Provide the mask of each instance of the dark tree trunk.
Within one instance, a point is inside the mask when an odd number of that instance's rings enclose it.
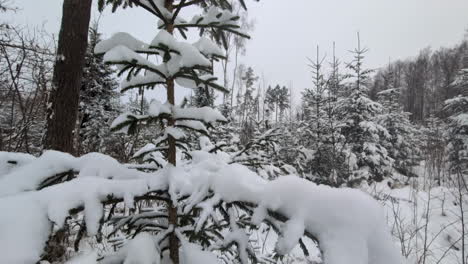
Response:
[[[179,240],[177,237],[175,232],[172,232],[169,236],[169,254],[173,264],[179,264]],[[176,205],[169,201],[168,208],[168,219],[169,223],[174,229],[177,228],[178,222],[177,208]],[[176,165],[176,140],[171,136],[169,136],[168,162],[175,167]],[[166,83],[167,89],[167,100],[171,105],[175,105],[175,93],[174,80],[172,77],[167,79]],[[173,4],[173,0],[165,0],[165,6],[171,13],[174,8]],[[171,23],[167,25],[166,31],[173,35],[174,28],[174,24]],[[171,118],[168,123],[169,126],[175,126],[175,120]]]
[[[64,0],[61,27],[58,43],[57,56],[54,68],[53,87],[48,100],[47,117],[47,127],[44,142],[44,149],[52,149],[74,154],[73,138],[73,134],[77,117],[79,101],[79,96],[85,56],[92,0]]]

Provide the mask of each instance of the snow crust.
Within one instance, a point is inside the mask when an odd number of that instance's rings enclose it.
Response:
[[[190,23],[197,24],[207,24],[228,25],[232,25],[236,26],[237,24],[236,20],[237,21],[236,17],[238,17],[238,16],[227,10],[222,10],[214,6],[209,8],[205,14],[201,15],[197,15],[193,17]]]
[[[202,121],[206,123],[227,122],[227,120],[218,110],[208,107],[194,108],[196,107],[182,108],[177,107],[175,108],[174,109],[174,115],[175,119],[189,119],[198,120]]]
[[[4,152],[0,151],[0,179],[4,175],[14,170],[19,167],[23,166],[28,163],[34,160],[36,158],[35,157],[29,154]]]
[[[160,30],[156,36],[152,41],[150,45],[153,47],[157,48],[160,47],[165,47],[169,49],[176,47],[177,47],[178,43],[178,41],[170,34],[165,30]]]
[[[121,90],[124,91],[130,89],[134,87],[146,86],[150,86],[152,87],[156,85],[157,84],[161,84],[165,83],[165,77],[164,79],[161,75],[154,73],[149,72],[145,74],[147,75],[141,75],[133,76],[130,80],[126,80],[122,81],[121,86]]]
[[[179,72],[184,68],[191,68],[197,66],[210,67],[211,63],[205,55],[220,54],[220,50],[216,49],[215,44],[211,43],[207,40],[199,40],[197,47],[191,44],[177,41],[171,34],[164,30],[160,30],[156,37],[153,40],[150,45],[144,43],[134,38],[130,35],[126,33],[118,33],[109,39],[99,42],[95,49],[95,53],[105,53],[104,60],[107,63],[112,63],[118,65],[122,70],[124,65],[132,62],[142,67],[146,67],[149,71],[153,70],[159,77],[153,75],[139,76],[133,81],[131,80],[123,84],[123,88],[141,84],[146,85],[148,84],[159,83],[166,77],[174,75]],[[157,53],[161,50],[165,52],[169,51],[171,56],[169,61],[160,65],[156,65],[136,53],[138,52]]]
[[[137,53],[133,51],[127,47],[122,45],[119,45],[106,52],[103,59],[107,63],[112,63],[118,65],[122,68],[122,66],[130,63],[135,65],[139,65],[147,68],[156,70],[165,76],[167,75],[167,73],[164,68],[164,67],[154,64]]]
[[[128,169],[109,156],[98,153],[90,153],[78,158],[76,158],[69,154],[56,151],[45,151],[42,156],[14,170],[0,178],[0,197],[12,195],[27,191],[31,191],[36,190],[43,181],[52,176],[70,171],[75,171],[80,172],[78,177],[119,178],[117,179],[128,178],[136,178],[142,175],[140,172]]]
[[[140,233],[126,245],[124,249],[126,252],[126,257],[124,261],[124,264],[158,264],[160,263],[160,254],[159,249],[151,235],[147,233]]]
[[[0,215],[0,263],[22,264],[25,263],[35,263],[39,260],[50,230],[53,226],[48,220],[47,216],[44,212],[45,208],[35,200],[36,195],[20,195],[16,196],[4,197],[0,198],[0,207],[2,211]]]
[[[116,132],[127,133],[132,122],[140,120],[146,120],[152,118],[162,118],[168,116],[172,116],[176,121],[176,127],[193,129],[203,133],[208,133],[207,128],[204,124],[213,125],[218,122],[227,122],[227,120],[218,110],[208,107],[203,107],[199,108],[193,107],[183,108],[176,106],[174,106],[166,102],[164,104],[157,100],[152,100],[149,106],[148,113],[147,115],[138,115],[127,112],[120,115],[112,122],[111,127],[114,130],[118,128],[120,129]],[[171,127],[166,130],[166,134],[170,133],[174,134],[173,136],[177,138],[182,138],[181,133],[175,131],[179,128]]]
[[[196,89],[200,87],[204,87],[205,85],[203,82],[207,83],[217,80],[217,78],[210,74],[207,74],[203,75],[199,75],[196,80],[186,77],[177,77],[175,81],[179,85],[185,88],[194,89]]]
[[[133,158],[136,158],[146,154],[149,152],[154,151],[154,149],[157,147],[153,144],[151,143],[149,143],[147,144],[136,152],[134,153]]]
[[[217,56],[222,57],[224,56],[224,52],[220,49],[218,45],[209,39],[205,37],[201,37],[198,41],[193,44],[193,46],[197,48],[201,53],[208,57]]]
[[[270,182],[263,191],[255,215],[257,221],[265,215],[267,209],[280,212],[290,219],[286,224],[286,235],[279,240],[277,248],[280,252],[287,253],[294,247],[305,229],[315,235],[320,241],[326,263],[334,264],[347,263],[366,263],[401,263],[401,262],[386,226],[381,206],[366,194],[354,189],[336,189],[325,186],[318,186],[311,182],[294,176],[286,176]]]
[[[131,120],[133,119],[131,118],[136,116],[130,112],[125,112],[121,114],[116,118],[114,119],[110,126],[111,129],[114,130],[119,126],[120,126],[126,123]],[[119,133],[123,133],[127,134],[128,132],[129,127],[128,126],[124,126],[119,130],[114,132]]]
[[[96,252],[93,252],[89,253],[84,253],[80,255],[73,258],[65,263],[66,264],[98,264],[97,260],[98,256]]]
[[[146,49],[147,48],[147,44],[135,38],[131,35],[127,33],[123,32],[120,32],[115,34],[110,38],[109,39],[100,41],[96,46],[94,50],[94,52],[98,54],[102,54],[105,53],[118,46],[124,46],[133,51],[137,51],[139,50]]]
[[[46,151],[42,156],[36,159],[36,160],[16,169],[0,178],[0,197],[19,193],[20,192],[35,190],[43,180],[57,174],[66,172],[75,168],[74,157],[68,154],[52,151]]]
[[[162,114],[171,114],[171,105],[168,103],[163,104],[158,100],[152,100],[150,103],[148,111],[148,114],[152,116],[158,116]]]
[[[184,241],[181,246],[181,251],[180,253],[181,257],[180,259],[182,264],[197,264],[201,263],[206,264],[219,264],[217,257],[212,253],[207,251],[201,250],[203,249],[199,246],[195,244]]]

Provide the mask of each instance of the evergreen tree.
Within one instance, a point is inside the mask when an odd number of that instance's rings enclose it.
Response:
[[[325,116],[325,106],[328,100],[327,89],[327,84],[322,69],[324,61],[319,59],[319,51],[317,46],[317,53],[316,62],[309,59],[310,63],[309,67],[311,68],[314,88],[310,89],[306,89],[303,94],[304,119],[309,123],[311,134],[310,139],[315,145],[315,150],[319,149],[320,142],[323,136],[326,136],[327,132],[325,130],[324,122]]]
[[[386,128],[390,136],[387,140],[384,145],[388,151],[388,155],[394,160],[393,167],[400,173],[409,177],[414,177],[415,175],[412,171],[412,167],[416,165],[418,160],[417,133],[416,129],[410,121],[409,118],[410,114],[403,111],[403,107],[399,103],[401,92],[399,88],[392,88],[392,82],[388,82],[390,85],[387,90],[382,91],[377,94],[378,100],[383,105],[383,111],[377,118],[377,123]]]
[[[255,109],[256,104],[255,103],[254,94],[255,90],[254,85],[258,78],[254,73],[253,69],[249,66],[242,77],[242,79],[245,85],[245,90],[243,94],[242,99],[243,99],[240,106],[241,115],[241,119],[243,123],[246,122],[250,122],[248,119],[254,115],[255,111],[254,107]]]
[[[192,99],[192,105],[198,107],[203,107],[207,106],[210,107],[214,107],[215,95],[213,90],[208,89],[208,90],[203,87],[199,87],[195,89],[195,93]]]
[[[131,133],[135,133],[141,125],[155,124],[160,127],[155,138],[146,146],[134,155],[140,157],[150,155],[153,160],[160,160],[159,165],[176,170],[176,162],[189,159],[193,135],[208,135],[208,128],[214,127],[216,123],[227,121],[218,111],[208,107],[187,107],[186,103],[175,105],[175,83],[182,87],[193,89],[215,89],[226,93],[225,88],[216,83],[217,78],[212,75],[212,61],[223,57],[223,53],[217,45],[203,36],[207,31],[219,43],[225,43],[225,31],[241,36],[248,37],[239,31],[239,17],[230,12],[231,6],[227,0],[179,2],[170,0],[160,1],[139,1],[101,0],[100,7],[105,3],[112,4],[114,9],[122,4],[124,8],[135,6],[142,7],[158,18],[160,31],[150,44],[146,44],[125,33],[118,33],[111,38],[101,42],[96,46],[95,51],[100,54],[105,53],[104,61],[109,64],[117,65],[121,76],[125,73],[126,78],[121,85],[123,90],[150,88],[161,85],[167,92],[167,103],[154,100],[150,102],[147,114],[123,113],[112,124],[112,129]],[[175,264],[179,264],[179,246],[189,241],[198,243],[203,247],[215,246],[222,235],[240,231],[239,227],[245,227],[244,220],[238,218],[246,216],[241,208],[238,214],[229,213],[233,205],[219,201],[218,211],[213,213],[214,217],[221,216],[227,225],[221,224],[220,220],[206,221],[196,204],[190,205],[184,204],[170,186],[167,194],[170,199],[165,199],[166,208],[156,208],[154,213],[163,215],[167,221],[163,228],[157,218],[154,222],[156,230],[146,223],[136,223],[128,222],[129,236],[134,236],[139,232],[152,232],[162,237],[160,248],[168,253],[170,260]],[[239,252],[238,259],[243,263],[247,263],[248,256],[256,260],[252,250],[248,249],[243,238],[247,234],[231,238],[229,243],[218,250],[230,252],[226,256],[231,259],[234,244]],[[189,27],[199,29],[201,37],[196,43],[192,44],[177,40],[174,36],[177,30],[185,39]],[[204,11],[202,15],[195,15],[189,24],[179,16],[185,9],[200,5]],[[254,81],[253,73],[246,78],[247,97]],[[126,218],[131,219],[140,217],[146,213],[138,210]],[[162,58],[162,64],[156,65],[150,59],[154,56]],[[201,216],[202,226],[195,227],[194,223],[199,222]],[[203,140],[200,140],[200,148],[204,148]],[[245,7],[244,0],[239,1]],[[203,94],[197,94],[201,98]]]
[[[281,87],[280,85],[276,85],[273,89],[271,86],[268,87],[266,92],[265,101],[270,111],[272,111],[275,115],[275,122],[281,122],[284,111],[290,107],[289,102],[289,91],[285,86]]]
[[[388,168],[391,164],[391,160],[388,156],[387,150],[382,144],[389,135],[386,129],[375,122],[375,117],[382,109],[381,105],[371,100],[367,95],[367,87],[372,70],[365,69],[363,65],[364,56],[368,49],[361,48],[359,39],[358,39],[358,47],[353,51],[354,59],[348,66],[354,81],[349,87],[350,93],[349,97],[344,99],[340,103],[340,113],[343,118],[342,124],[340,125],[343,136],[346,140],[346,161],[349,172],[348,178],[344,179],[348,185],[353,185],[358,184],[364,180],[375,181],[381,181],[388,173]]]
[[[330,69],[330,73],[327,81],[328,85],[329,96],[332,97],[336,98],[340,96],[344,89],[343,84],[343,83],[348,77],[348,76],[341,73],[340,70],[341,62],[336,56],[335,52],[336,46],[334,41],[333,46],[333,55],[332,60],[329,64]]]
[[[334,185],[338,185],[338,178],[345,178],[344,176],[347,172],[345,162],[346,158],[343,152],[344,143],[345,139],[341,133],[339,125],[340,125],[341,116],[339,114],[339,96],[343,93],[344,87],[343,82],[349,77],[340,73],[340,67],[341,63],[335,54],[335,43],[333,43],[333,55],[332,60],[330,63],[330,72],[327,81],[327,98],[325,106],[326,117],[326,121],[328,133],[326,140],[329,146],[328,148],[330,157],[330,164],[334,164],[331,168],[331,173],[329,177],[328,183]]]
[[[258,105],[254,97],[255,90],[254,85],[258,78],[254,73],[253,69],[249,66],[242,77],[242,81],[245,83],[245,90],[243,94],[241,103],[239,106],[240,111],[241,125],[240,138],[242,144],[247,144],[253,136],[255,132],[258,128],[254,123],[256,115],[256,108]]]
[[[281,122],[283,121],[284,113],[290,106],[290,94],[288,89],[286,86],[282,86],[284,87],[279,88],[277,92],[277,107],[279,110],[279,121]]]
[[[464,67],[459,73],[455,81],[452,85],[459,94],[455,97],[446,101],[444,110],[449,116],[449,130],[448,137],[449,141],[448,150],[448,159],[453,173],[461,173],[465,176],[468,172],[468,54],[464,58]]]
[[[336,113],[335,115],[336,103],[334,86],[339,84],[333,82],[337,76],[333,76],[333,71],[331,76],[328,80],[323,73],[323,63],[325,58],[320,59],[319,50],[317,46],[317,55],[315,61],[309,59],[313,77],[313,88],[305,90],[303,94],[304,120],[302,131],[300,138],[302,138],[303,146],[313,151],[313,156],[309,162],[307,172],[311,174],[311,178],[316,182],[331,185],[336,184],[335,174],[340,170],[340,162],[338,161],[337,140],[339,137],[336,127]]]
[[[102,40],[96,24],[89,30],[89,42],[85,57],[85,63],[80,94],[79,117],[79,130],[78,149],[80,153],[97,152],[107,153],[108,147],[111,147],[112,138],[109,127],[111,122],[118,114],[118,95],[116,91],[118,84],[114,78],[116,72],[103,62],[103,56],[94,54],[94,49],[97,43]]]
[[[273,88],[269,85],[266,91],[265,98],[265,103],[267,107],[267,114],[269,115],[270,112],[276,113],[276,108],[277,98],[276,91],[278,90]]]

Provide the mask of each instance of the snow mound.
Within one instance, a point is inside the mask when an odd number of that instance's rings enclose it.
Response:
[[[113,159],[101,154],[94,153],[78,158],[60,152],[46,152],[39,158],[17,169],[0,180],[0,188],[5,181],[10,185],[15,187],[11,190],[1,187],[0,206],[2,210],[0,217],[0,248],[8,253],[0,254],[0,263],[34,263],[40,255],[50,232],[52,223],[62,226],[71,209],[84,208],[84,217],[88,235],[93,235],[97,233],[103,213],[103,203],[109,196],[115,199],[122,199],[129,208],[133,207],[135,197],[141,196],[153,191],[167,191],[174,202],[183,197],[189,197],[184,201],[185,211],[195,206],[202,208],[203,212],[196,225],[202,227],[204,222],[212,213],[216,204],[221,200],[228,202],[240,201],[259,206],[255,210],[253,220],[257,224],[272,212],[283,215],[287,219],[276,247],[279,253],[288,253],[298,242],[305,232],[318,238],[326,264],[393,264],[401,262],[386,228],[382,210],[378,203],[361,191],[349,189],[335,189],[317,185],[295,176],[286,176],[273,181],[266,181],[244,166],[236,164],[228,164],[230,157],[225,153],[213,154],[203,151],[191,152],[192,161],[183,162],[177,167],[168,166],[154,173],[146,173],[130,170]],[[149,241],[153,240],[142,235],[129,245],[132,250],[125,255],[137,258],[146,255],[145,262],[138,263],[158,264],[155,249]],[[45,178],[70,169],[79,172],[79,176],[75,179],[34,192],[38,183]],[[246,259],[248,247],[246,234],[232,221],[231,226],[232,233],[226,235],[226,239],[236,241],[240,247],[240,257]],[[191,256],[197,256],[207,261],[203,263],[215,263],[212,255],[188,244],[181,251]]]
[[[32,161],[36,158],[35,157],[29,154],[4,152],[0,151],[0,178],[2,178],[2,176],[7,174],[19,167],[23,166]]]
[[[254,218],[258,221],[267,215],[267,209],[283,214],[290,219],[286,224],[285,235],[279,241],[277,245],[279,252],[288,253],[298,242],[305,229],[316,237],[320,242],[320,246],[323,251],[325,262],[330,264],[358,263],[389,264],[402,263],[385,224],[382,207],[369,196],[358,190],[344,188],[338,189],[325,186],[318,186],[311,182],[294,176],[285,176],[268,183],[260,196],[259,207],[255,210]]]

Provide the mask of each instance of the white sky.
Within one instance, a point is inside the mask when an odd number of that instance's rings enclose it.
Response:
[[[389,59],[402,59],[416,55],[420,49],[430,46],[436,48],[443,46],[451,46],[461,41],[468,26],[468,0],[263,0],[259,2],[246,0],[249,7],[249,16],[256,21],[255,30],[252,34],[252,38],[248,43],[247,55],[241,61],[254,68],[258,75],[264,75],[269,84],[293,85],[295,100],[299,99],[301,90],[306,87],[310,87],[311,80],[306,57],[314,58],[316,46],[320,45],[322,51],[330,57],[332,44],[335,40],[337,47],[337,55],[343,60],[349,60],[348,50],[353,49],[356,43],[356,32],[360,31],[362,43],[370,49],[367,59],[367,66],[377,68],[388,63]],[[106,11],[101,18],[101,31],[108,37],[113,33],[121,31],[129,32],[145,41],[150,41],[156,33],[155,28],[156,21],[143,10],[130,9],[112,14]],[[43,25],[49,32],[57,34],[60,25],[62,4],[63,0],[16,0],[14,4],[23,9],[8,19],[16,24]],[[100,16],[94,7],[94,18]]]

